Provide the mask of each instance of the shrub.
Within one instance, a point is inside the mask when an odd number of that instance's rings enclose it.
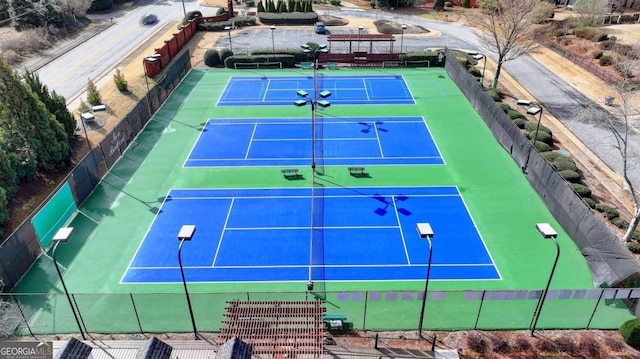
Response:
[[[568,170],[576,171],[578,170],[577,166],[573,160],[574,159],[564,156],[556,159],[557,160],[552,161],[552,165],[559,171]]]
[[[596,204],[595,200],[592,199],[587,197],[582,198],[582,199],[590,208],[594,208]]]
[[[114,75],[114,82],[116,86],[116,88],[120,91],[127,91],[128,89],[128,83],[125,78],[124,74],[118,69],[116,67],[116,72]]]
[[[617,44],[613,47],[613,51],[623,56],[628,57],[632,57],[634,56],[636,51],[632,45],[624,44]]]
[[[603,51],[601,50],[597,50],[592,53],[592,57],[595,59],[600,59],[603,55]]]
[[[453,3],[450,1],[445,1],[445,7],[453,7]]]
[[[597,210],[603,214],[607,219],[611,220],[614,218],[619,217],[619,211],[613,207],[605,204],[599,204],[596,206],[596,210]]]
[[[588,40],[595,41],[600,38],[601,38],[602,33],[597,29],[592,27],[578,27],[574,29],[574,34],[576,37],[583,38]]]
[[[546,152],[548,153],[543,153],[542,156],[544,158],[549,162],[553,162],[560,157],[564,157],[564,155],[559,152]]]
[[[486,92],[493,100],[497,102],[501,101],[501,100],[503,96],[501,92],[497,89],[492,87],[488,87],[490,88],[487,88]]]
[[[582,184],[576,183],[570,183],[570,184],[573,189],[579,196],[584,198],[591,197],[592,193],[591,189],[588,187]]]
[[[560,351],[569,354],[573,354],[578,352],[578,347],[573,339],[567,336],[562,336],[554,340],[555,343]]]
[[[552,135],[552,131],[548,128],[545,126],[541,124],[538,127],[538,122],[530,121],[525,128],[526,128],[528,132],[534,131],[537,129],[541,132],[545,132],[549,134],[550,135]]]
[[[534,144],[534,146],[538,152],[542,153],[545,152],[552,151],[552,147],[547,144],[541,141],[536,141]]]
[[[489,352],[489,342],[484,336],[480,334],[475,332],[470,332],[466,339],[467,345],[469,348],[477,353],[483,354]]]
[[[329,4],[335,6],[339,6],[341,5],[341,1],[339,0],[329,0]]]
[[[501,353],[503,354],[511,352],[513,349],[511,345],[510,346],[509,341],[502,337],[498,336],[490,336],[493,349],[494,352]]]
[[[530,140],[534,140],[539,141],[545,143],[550,146],[554,145],[553,144],[553,141],[552,136],[545,132],[539,131],[532,131],[527,134],[527,136]]]
[[[259,13],[258,17],[261,22],[267,24],[277,24],[304,25],[310,25],[315,24],[318,20],[318,14],[314,12],[300,12],[278,13],[272,13],[266,12],[264,13]]]
[[[87,85],[87,102],[91,105],[93,106],[102,104],[101,103],[101,96],[96,86],[90,78],[89,81]]]
[[[507,114],[512,120],[518,118],[522,119],[526,119],[526,116],[519,112],[519,111],[512,109],[511,109],[507,111]]]
[[[602,66],[609,66],[613,64],[614,62],[612,57],[608,55],[603,55],[599,60],[599,64]]]
[[[517,119],[513,119],[513,123],[519,128],[523,129],[528,121],[528,120],[520,118],[515,118]]]
[[[290,68],[295,67],[295,56],[289,55],[275,54],[277,55],[257,55],[253,56],[241,55],[235,55],[228,57],[224,60],[225,67],[230,68],[234,68],[234,63],[254,63],[277,62],[281,62],[283,68]]]
[[[617,217],[612,219],[611,218],[610,222],[617,227],[621,229],[625,229],[628,228],[629,224],[630,223],[626,220],[620,217]]]
[[[563,178],[569,182],[575,183],[579,182],[581,178],[580,174],[575,171],[569,170],[564,170],[559,172],[559,173]]]
[[[592,40],[592,41],[597,42],[602,42],[607,40],[608,39],[608,35],[605,33],[598,33]]]
[[[633,73],[629,67],[624,64],[618,63],[617,62],[614,66],[614,68],[621,76],[625,78],[629,78],[633,77]]]
[[[482,72],[480,70],[473,66],[471,66],[468,71],[469,71],[470,74],[475,77],[480,77],[482,76]]]
[[[181,23],[182,25],[186,25],[189,21],[197,17],[201,17],[203,16],[201,12],[199,11],[189,11],[191,12],[187,12],[183,19]]]
[[[508,113],[509,110],[511,110],[511,108],[509,104],[502,102],[496,102],[496,104],[506,113],[504,114]]]
[[[214,67],[219,65],[223,62],[222,61],[219,56],[218,49],[207,49],[204,54],[204,64],[210,67]]]
[[[640,348],[640,318],[634,318],[622,324],[619,330],[620,333],[626,343],[635,348]]]
[[[607,41],[603,41],[599,44],[599,48],[602,50],[611,50],[613,49],[615,45],[615,41],[609,40],[605,40]]]
[[[471,6],[471,1],[469,0],[462,0],[462,7],[466,8],[470,8]]]
[[[628,242],[627,241],[626,246],[632,253],[636,254],[640,254],[640,244],[639,244],[636,242]]]
[[[542,339],[537,342],[538,349],[543,352],[554,353],[559,351],[559,349],[557,345],[554,341],[545,339]]]
[[[520,336],[516,338],[514,346],[514,349],[520,352],[529,352],[533,349],[531,344],[529,340],[526,338]]]

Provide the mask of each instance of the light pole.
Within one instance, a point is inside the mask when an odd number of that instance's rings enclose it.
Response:
[[[52,239],[55,243],[55,244],[52,250],[52,258],[58,275],[64,291],[67,298],[82,338],[86,340],[84,332],[82,328],[77,314],[73,303],[70,296],[56,260],[56,254],[57,248],[60,243],[64,243],[68,242],[70,238],[73,233],[73,227],[61,227],[56,233]]]
[[[331,91],[323,91],[318,94],[317,83],[317,78],[318,58],[320,54],[328,52],[326,49],[326,45],[322,45],[321,46],[312,51],[308,45],[302,45],[304,53],[312,53],[315,60],[314,65],[314,92],[311,98],[305,90],[298,90],[296,93],[300,99],[294,101],[294,105],[298,107],[306,106],[307,102],[311,104],[312,122],[312,144],[311,148],[312,156],[312,169],[314,173],[316,168],[315,151],[315,138],[316,116],[316,111],[317,107],[326,108],[330,106],[330,102],[325,99],[331,96]]]
[[[362,26],[358,26],[358,36],[357,51],[358,55],[360,51],[360,39],[361,33],[364,29],[364,27]]]
[[[181,252],[184,241],[190,241],[193,237],[195,233],[196,229],[196,225],[183,225],[180,230],[178,234],[178,239],[180,242],[178,249],[178,257],[181,274],[185,293],[194,334],[196,341],[200,339],[198,335],[195,321],[191,303],[184,272],[181,257]]]
[[[184,17],[186,17],[186,10],[184,0],[182,0],[183,14]]]
[[[527,114],[532,115],[540,114],[539,115],[534,135],[533,142],[533,148],[536,148],[536,144],[537,140],[543,112],[542,106],[540,104],[526,100],[518,100],[517,103],[519,105],[532,106],[527,109]],[[528,164],[531,153],[531,147],[527,157],[525,163],[522,168],[522,173],[527,173]]]
[[[231,37],[231,26],[225,26],[224,29],[225,30],[228,32],[228,37],[230,49],[231,52],[233,53]]]
[[[276,29],[275,25],[271,25],[270,28],[271,32],[272,46],[272,53],[275,53],[275,47],[274,34],[274,30]]]
[[[401,27],[401,36],[400,51],[401,55],[403,52],[403,44],[404,32],[407,28],[407,27],[404,23]]]
[[[487,59],[486,60],[486,55],[478,53],[474,53],[476,54],[472,54],[472,58],[478,61],[481,59],[483,59],[483,67],[481,79],[481,84],[483,88],[484,85],[484,79],[486,67]]]
[[[421,310],[419,318],[418,333],[421,338],[422,338],[423,319],[425,310],[426,302],[428,294],[428,289],[433,250],[432,249],[432,244],[431,240],[434,235],[434,233],[429,223],[417,223],[416,227],[420,238],[426,239],[428,241],[429,249],[428,265],[425,283],[425,287],[421,306]]]
[[[557,239],[557,232],[547,223],[538,223],[535,227],[542,237],[546,239],[552,239],[555,244],[556,248],[556,255],[548,281],[546,287],[540,297],[534,313],[530,327],[531,331],[531,336],[535,336],[534,334],[539,317],[546,297],[558,262],[560,254],[560,248]]]

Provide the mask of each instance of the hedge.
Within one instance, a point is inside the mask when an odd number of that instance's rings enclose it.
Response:
[[[621,335],[627,344],[635,348],[640,348],[640,318],[635,318],[627,321],[628,322],[623,323],[619,330]]]
[[[604,215],[607,219],[611,220],[617,217],[619,217],[619,213],[617,209],[616,209],[611,206],[604,204],[597,204],[595,208]]]
[[[314,12],[300,12],[280,13],[276,13],[262,12],[257,15],[260,21],[264,24],[278,24],[301,25],[311,25],[315,24],[318,20],[318,14]]]
[[[492,87],[488,87],[490,88],[487,88],[486,92],[493,100],[497,102],[501,101],[503,96],[501,92],[497,89]]]
[[[575,171],[569,170],[564,170],[559,172],[559,173],[563,178],[569,182],[575,183],[579,182],[581,178],[580,174]]]
[[[250,26],[256,25],[256,17],[235,17],[226,21],[212,22],[201,22],[198,26],[198,31],[224,31],[227,26],[235,26],[239,27]]]
[[[496,102],[496,104],[506,113],[504,114],[508,113],[509,110],[511,110],[511,106],[509,104],[502,102]]]
[[[591,189],[588,187],[582,184],[576,183],[570,183],[571,186],[576,193],[581,197],[591,197],[592,193]]]
[[[292,55],[287,55],[277,54],[275,55],[234,55],[229,57],[224,60],[225,67],[230,68],[234,68],[234,63],[255,63],[278,62],[282,62],[282,68],[291,68],[295,67],[295,57]]]
[[[270,49],[257,49],[252,51],[251,50],[251,55],[290,55],[294,56],[296,62],[309,61],[309,55],[303,52],[302,49],[276,49],[275,53]]]
[[[617,217],[610,220],[612,224],[621,229],[625,229],[628,228],[629,224],[629,222],[624,219],[620,217]]]
[[[570,157],[563,156],[551,161],[551,163],[558,171],[569,170],[576,171],[577,173],[577,166],[573,160],[574,159],[568,158]]]
[[[537,151],[542,153],[543,152],[547,152],[553,150],[550,148],[552,147],[547,144],[543,142],[539,141],[535,141],[535,143],[534,145]]]
[[[633,253],[636,254],[640,254],[640,244],[639,244],[635,242],[627,242],[626,245],[629,250]]]
[[[513,119],[513,123],[519,128],[523,129],[528,121],[528,120],[520,118],[515,118],[517,119]]]
[[[552,136],[545,132],[541,131],[534,131],[536,130],[529,132],[527,136],[530,140],[534,140],[542,142],[550,146],[551,146],[553,145],[553,141]]]
[[[204,64],[210,67],[214,67],[221,64],[222,62],[219,56],[217,49],[207,49],[204,54]]]
[[[539,131],[549,133],[547,134],[552,135],[552,131],[547,127],[541,124],[540,123],[540,126],[538,122],[530,121],[525,127],[527,131],[534,131],[537,129],[539,129]]]
[[[608,66],[613,64],[614,62],[613,58],[611,56],[607,55],[603,55],[599,60],[599,64],[602,66]]]
[[[526,116],[518,111],[513,109],[511,109],[507,111],[507,114],[512,120],[517,118],[526,119]]]
[[[590,208],[594,208],[596,204],[596,203],[593,199],[586,197],[582,198],[582,199]]]

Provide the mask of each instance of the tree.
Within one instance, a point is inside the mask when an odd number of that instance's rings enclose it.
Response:
[[[55,119],[64,129],[70,141],[75,136],[75,132],[77,125],[76,120],[66,106],[66,100],[63,96],[58,94],[54,91],[49,91],[46,85],[41,82],[38,75],[26,70],[23,76],[25,82],[44,104],[48,111],[55,116]]]
[[[128,90],[128,83],[125,78],[124,74],[118,69],[116,67],[116,72],[113,77],[116,88],[120,91],[123,92]]]
[[[90,79],[88,80],[87,89],[87,101],[90,105],[94,106],[96,105],[100,105],[102,101],[101,96],[96,86],[93,81]]]
[[[0,299],[0,338],[5,338],[10,336],[14,334],[18,326],[22,321],[19,309],[16,304]],[[0,293],[4,287],[4,283],[2,279],[0,279]]]
[[[603,20],[602,16],[608,13],[610,8],[609,1],[607,0],[577,0],[573,6],[573,10],[578,16],[574,18],[574,25],[577,27],[593,27],[602,25]]]
[[[620,159],[620,171],[633,205],[631,218],[623,236],[622,240],[627,242],[631,240],[640,221],[640,178],[632,176],[632,172],[638,169],[640,164],[638,156],[631,149],[632,134],[634,133],[634,119],[640,115],[640,111],[635,106],[630,97],[634,87],[631,77],[638,71],[638,64],[637,60],[640,56],[640,47],[635,47],[633,51],[628,54],[627,59],[618,64],[625,70],[621,71],[622,79],[616,87],[620,105],[612,107],[612,114],[592,109],[588,109],[579,114],[580,120],[592,121],[601,124],[611,133],[613,140],[613,146]]]
[[[68,166],[72,153],[68,138],[62,127],[47,110],[45,106],[31,90],[29,86],[23,85],[20,76],[4,61],[0,59],[0,124],[7,151],[18,156],[20,167],[16,171],[21,178],[33,178],[37,168],[48,170],[60,169]]]
[[[484,0],[481,5],[482,13],[472,19],[475,26],[479,29],[478,36],[480,41],[488,48],[498,54],[497,66],[492,87],[497,87],[502,66],[505,62],[513,60],[524,54],[532,52],[537,46],[533,35],[536,19],[535,7],[539,4],[539,0]]]

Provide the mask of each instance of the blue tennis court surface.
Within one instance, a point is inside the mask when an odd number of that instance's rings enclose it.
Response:
[[[317,82],[317,91],[331,91],[329,99],[332,104],[416,104],[402,76],[398,75],[380,76],[326,76],[319,74]],[[310,97],[315,98],[313,76],[285,76],[281,77],[231,77],[216,106],[249,106],[282,105],[292,106],[294,101],[298,99],[296,92],[300,90],[306,91]]]
[[[366,187],[362,188],[314,188],[171,190],[122,279],[122,283],[172,283],[181,281],[177,257],[178,242],[176,235],[183,224],[195,224],[197,229],[193,240],[184,244],[182,258],[188,282],[307,281],[311,270],[313,280],[341,281],[372,280],[424,280],[428,261],[428,243],[417,235],[416,222],[429,222],[434,230],[431,280],[494,280],[501,278],[456,187]]]
[[[386,117],[384,118],[319,118],[316,122],[315,156],[321,160],[324,165],[371,165],[400,164],[404,165],[425,164],[439,165],[445,163],[422,117]],[[208,121],[185,163],[187,167],[236,166],[294,166],[311,164],[312,126],[310,119],[232,119]]]

